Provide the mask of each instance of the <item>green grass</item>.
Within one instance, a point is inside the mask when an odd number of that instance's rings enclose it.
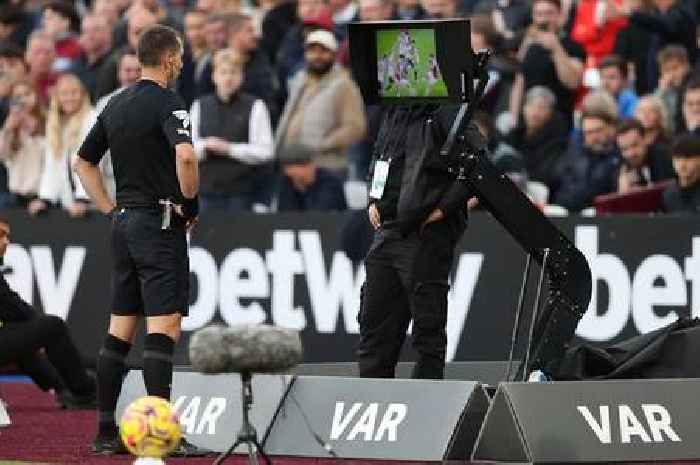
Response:
[[[430,90],[427,78],[429,55],[436,55],[435,44],[435,34],[433,29],[409,29],[411,36],[415,41],[418,57],[417,69],[417,80],[413,70],[408,71],[409,76],[410,89],[394,85],[380,92],[382,96],[391,98],[402,97],[445,97],[449,95],[443,79],[438,80]],[[398,56],[398,43],[401,30],[397,29],[377,30],[377,50],[378,60],[385,56]]]

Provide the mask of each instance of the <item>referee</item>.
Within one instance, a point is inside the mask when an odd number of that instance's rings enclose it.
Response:
[[[97,375],[99,428],[91,450],[96,453],[109,454],[126,452],[117,434],[114,412],[121,389],[126,357],[132,345],[140,318],[145,315],[147,332],[143,355],[143,374],[147,393],[170,400],[172,375],[172,354],[181,330],[181,320],[188,312],[189,263],[187,252],[186,232],[197,219],[198,163],[191,141],[188,113],[183,101],[167,87],[178,77],[182,66],[183,45],[177,31],[159,24],[144,32],[139,41],[137,54],[142,67],[142,79],[112,99],[97,119],[80,150],[74,168],[91,199],[102,212],[112,217],[111,244],[113,260],[113,297],[109,330],[98,357]],[[110,149],[116,185],[117,207],[109,200],[98,166],[101,157]],[[195,456],[206,453],[183,440],[175,455]]]

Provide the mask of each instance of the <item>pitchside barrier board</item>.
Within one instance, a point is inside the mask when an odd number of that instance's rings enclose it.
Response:
[[[206,218],[194,229],[190,244],[191,290],[190,316],[184,321],[183,343],[176,345],[175,364],[187,364],[187,342],[192,331],[217,321],[227,324],[263,321],[302,330],[305,362],[354,361],[358,337],[359,288],[365,277],[362,265],[349,260],[342,247],[343,231],[352,214],[311,214],[239,215],[223,218]],[[700,314],[700,217],[639,217],[565,218],[553,220],[589,259],[596,284],[590,310],[580,322],[577,335],[583,340],[606,345],[668,324],[680,315]],[[109,222],[97,214],[85,219],[72,219],[57,211],[34,219],[22,212],[9,211],[4,213],[12,224],[12,243],[5,259],[7,280],[23,297],[47,312],[65,318],[83,355],[94,361],[106,330],[110,308]],[[447,359],[451,360],[506,360],[525,257],[521,249],[489,214],[476,213],[470,219],[470,226],[457,249],[449,298]],[[139,363],[140,350],[134,350],[131,362]],[[346,241],[351,244],[359,242],[355,233]]]
[[[475,382],[408,380],[365,379],[301,376],[296,379],[285,399],[265,442],[266,451],[272,455],[316,457],[330,457],[323,445],[328,444],[338,458],[436,461],[468,459],[488,405],[487,397],[480,385]]]
[[[206,375],[193,372],[176,372],[173,375],[171,399],[179,415],[185,437],[193,444],[218,452],[223,452],[232,445],[241,426],[242,414],[240,377],[236,374]],[[251,420],[261,439],[269,428],[279,405],[293,378],[289,375],[254,375],[253,382],[254,404],[251,411]],[[141,370],[131,370],[125,380],[116,410],[116,418],[119,419],[126,408],[132,401],[146,394]],[[235,450],[244,454],[244,445]]]
[[[697,401],[700,384],[699,379],[673,380],[594,381],[584,382],[531,383],[502,383],[499,388],[486,416],[472,459],[477,462],[488,461],[527,463],[593,463],[697,460],[700,456],[700,441],[696,438],[700,427],[700,408]]]

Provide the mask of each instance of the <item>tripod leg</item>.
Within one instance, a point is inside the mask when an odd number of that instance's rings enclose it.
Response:
[[[247,442],[249,465],[258,465],[257,452],[257,450],[254,443],[249,440]]]
[[[260,454],[264,461],[266,465],[272,465],[272,463],[269,457],[266,453],[263,448],[260,444],[257,438],[255,440],[255,445],[259,454]]]
[[[522,365],[523,369],[523,376],[522,381],[526,381],[530,370],[530,355],[535,325],[536,325],[538,314],[541,303],[541,293],[547,266],[548,265],[548,261],[550,249],[546,247],[543,252],[543,259],[541,269],[533,311],[526,348],[524,364]]]
[[[527,292],[527,283],[530,275],[530,271],[532,256],[529,252],[527,255],[525,268],[523,276],[523,280],[521,285],[520,294],[513,327],[507,368],[504,381],[508,382],[511,381],[512,367],[514,352],[520,329],[520,321]]]
[[[231,447],[225,452],[219,455],[213,464],[214,465],[221,465],[224,461],[227,458],[231,455],[236,448],[241,443],[240,439],[237,439]]]

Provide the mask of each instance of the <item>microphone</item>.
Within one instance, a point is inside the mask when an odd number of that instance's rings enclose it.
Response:
[[[298,331],[274,326],[262,325],[242,325],[227,327],[220,325],[209,326],[195,332],[190,340],[189,355],[193,368],[197,371],[210,374],[223,373],[271,373],[289,370],[302,360],[302,346]]]

